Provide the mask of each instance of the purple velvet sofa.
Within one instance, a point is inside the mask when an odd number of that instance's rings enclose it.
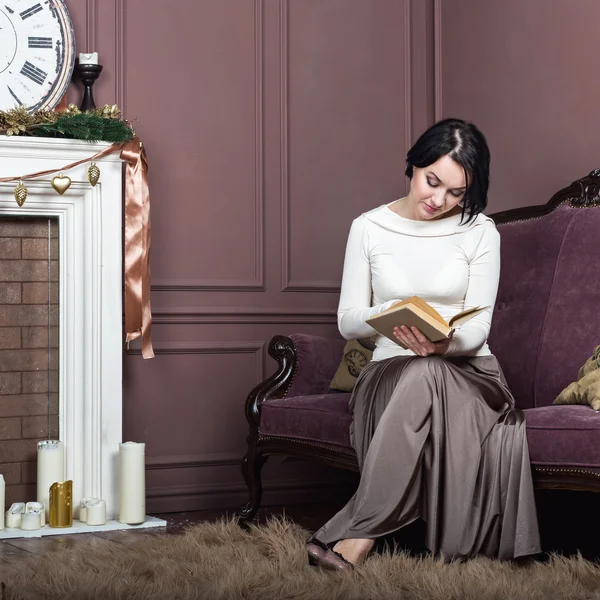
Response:
[[[519,407],[525,410],[530,455],[536,487],[600,491],[600,415],[588,406],[553,406],[552,402],[563,388],[576,379],[578,369],[600,343],[600,269],[596,263],[595,244],[600,237],[600,173],[600,168],[555,194],[546,205],[519,208],[491,215],[501,234],[501,276],[489,344],[499,361]],[[276,336],[270,341],[269,354],[279,362],[277,372],[253,389],[246,400],[246,414],[250,427],[247,454],[241,467],[249,490],[249,501],[240,511],[241,520],[252,520],[261,502],[261,469],[267,457],[274,454],[317,460],[341,468],[357,470],[357,461],[349,440],[350,413],[347,406],[350,394],[330,391],[329,384],[341,359],[345,341],[302,334]]]

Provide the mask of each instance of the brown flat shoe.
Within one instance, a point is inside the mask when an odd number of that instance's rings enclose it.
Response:
[[[317,540],[313,540],[306,545],[307,552],[309,560],[309,565],[316,566],[329,570],[351,570],[355,567],[340,554],[331,549]]]

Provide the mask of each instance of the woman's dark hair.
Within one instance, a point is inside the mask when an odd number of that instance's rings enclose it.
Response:
[[[475,125],[459,119],[448,118],[438,122],[423,133],[409,151],[406,159],[407,165],[405,173],[407,177],[412,178],[414,167],[424,168],[436,162],[440,157],[447,155],[464,168],[467,188],[463,197],[463,207],[461,221],[468,214],[467,224],[486,208],[489,183],[489,173],[490,153],[485,137]]]

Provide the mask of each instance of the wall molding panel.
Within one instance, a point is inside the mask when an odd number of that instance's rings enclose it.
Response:
[[[181,279],[155,278],[150,290],[154,291],[225,291],[229,292],[242,291],[266,291],[262,274],[252,279],[231,278],[215,279],[199,278]],[[264,244],[262,234],[260,234],[260,252],[263,253],[262,248]]]
[[[88,53],[93,49],[97,48],[98,15],[97,8],[97,0],[86,0],[86,52]]]
[[[290,253],[289,249],[290,233],[290,221],[289,217],[290,209],[289,146],[289,0],[283,0],[280,4],[279,38],[280,52],[280,170],[281,234],[281,271],[282,291],[288,291],[290,283],[289,275],[290,269]]]
[[[153,348],[156,355],[173,355],[196,354],[200,355],[207,354],[235,354],[246,353],[255,355],[256,365],[256,370],[255,385],[261,382],[264,378],[265,361],[264,356],[265,342],[261,341],[224,341],[222,342],[215,341],[211,342],[153,342]],[[137,348],[126,351],[126,355],[141,355],[141,349]]]
[[[248,500],[248,491],[246,486],[242,481],[241,471],[239,477],[241,482],[185,485],[186,486],[148,486],[147,491],[147,511],[156,513],[175,510],[180,511],[209,508],[217,506],[239,508]],[[280,505],[322,501],[324,494],[335,494],[341,491],[350,497],[348,485],[322,480],[275,479],[277,480],[263,480],[263,505]]]
[[[153,470],[183,468],[190,468],[220,466],[240,466],[243,459],[239,454],[233,453],[225,453],[221,454],[205,454],[172,456],[146,457],[146,470]]]
[[[115,0],[115,66],[115,100],[124,115],[127,115],[126,94],[127,69],[126,42],[125,42],[127,27],[126,17],[127,13],[126,0]]]
[[[413,142],[413,133],[412,92],[411,88],[412,84],[412,39],[411,0],[404,0],[404,90],[405,94],[404,98],[405,106],[405,155],[411,147]]]
[[[183,279],[155,278],[152,284],[152,291],[265,291],[265,212],[264,115],[264,0],[254,0],[254,76],[255,88],[254,92],[255,112],[254,130],[255,134],[255,178],[254,201],[255,212],[254,221],[254,273],[252,277],[247,279],[239,278],[187,278]],[[126,0],[116,0],[122,2]]]
[[[434,118],[435,122],[441,120],[443,112],[442,95],[442,0],[434,0],[433,10],[434,28],[434,46],[433,50],[434,56]]]
[[[203,484],[167,487],[149,487],[147,491],[147,498],[154,498],[178,496],[188,496],[193,495],[198,496],[225,493],[240,493],[247,494],[247,486],[242,482],[238,483],[225,483]],[[312,489],[321,489],[332,486],[326,480],[304,481],[300,481],[293,479],[286,480],[269,480],[263,482],[263,491],[291,491]]]
[[[289,0],[282,0],[280,7],[280,121],[281,138],[280,143],[280,154],[281,184],[280,192],[281,210],[281,292],[310,292],[339,294],[341,287],[341,275],[339,280],[297,280],[293,278],[291,263],[291,210],[290,189],[289,100],[289,88],[290,66],[289,61],[290,43]],[[404,90],[405,155],[412,145],[412,128],[411,67],[412,56],[411,41],[412,37],[411,26],[411,0],[404,0],[403,32],[404,38],[403,44]]]
[[[291,236],[290,203],[289,111],[289,0],[282,0],[280,7],[280,117],[280,158],[281,180],[280,196],[281,204],[281,269],[282,292],[315,292],[340,293],[340,281],[320,281],[316,280],[300,281],[292,281],[291,276],[291,263],[290,240]]]
[[[314,324],[337,324],[337,310],[315,310],[289,308],[288,309],[244,307],[221,308],[217,307],[203,307],[196,309],[184,307],[167,307],[153,309],[153,325],[180,324],[277,324],[281,323]]]

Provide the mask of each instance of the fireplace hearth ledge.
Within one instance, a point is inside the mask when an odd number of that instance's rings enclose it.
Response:
[[[76,520],[73,521],[73,526],[66,528],[54,528],[47,525],[40,529],[31,531],[22,530],[18,528],[7,528],[0,531],[0,541],[4,540],[22,538],[36,538],[53,535],[66,535],[84,533],[95,533],[122,530],[137,530],[151,528],[166,527],[168,523],[164,520],[156,517],[146,516],[146,521],[138,525],[130,525],[122,523],[116,520],[107,520],[106,525],[89,525]]]

